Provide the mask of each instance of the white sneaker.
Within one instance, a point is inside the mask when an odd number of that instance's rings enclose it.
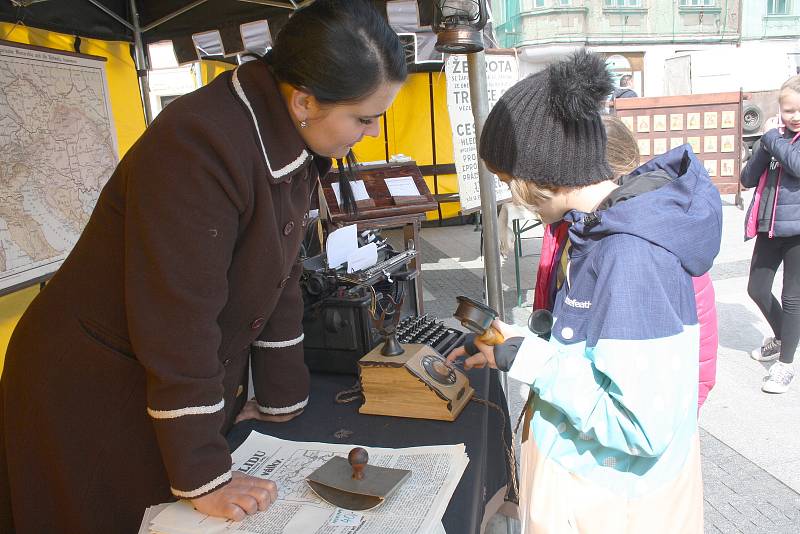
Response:
[[[769,393],[785,393],[789,388],[794,376],[794,369],[793,365],[777,361],[769,369],[769,376],[762,386],[762,391]]]
[[[780,355],[781,345],[781,341],[777,340],[773,337],[767,337],[762,346],[758,349],[753,350],[750,355],[752,359],[763,362],[776,360]]]

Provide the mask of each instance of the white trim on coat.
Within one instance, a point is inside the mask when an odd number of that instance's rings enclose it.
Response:
[[[255,347],[262,348],[282,348],[291,346],[299,344],[304,338],[304,333],[302,333],[296,338],[284,341],[255,341],[251,344]]]
[[[186,492],[178,490],[172,487],[170,487],[171,492],[177,497],[181,498],[190,499],[194,498],[209,492],[222,484],[226,483],[232,479],[232,473],[229,471],[219,476],[206,484],[194,490]]]
[[[172,410],[157,410],[147,407],[147,412],[153,419],[170,419],[177,418],[189,415],[199,415],[215,413],[223,409],[224,405],[224,398],[220,402],[214,405],[206,406],[196,406],[188,407]]]
[[[260,131],[260,127],[258,121],[250,103],[246,96],[244,91],[238,78],[238,66],[232,74],[232,82],[235,90],[238,96],[249,111],[255,126],[257,135],[266,164],[272,176],[277,179],[291,173],[296,170],[310,157],[305,148],[296,159],[280,169],[273,170],[270,163]]]
[[[291,406],[286,407],[282,408],[278,408],[266,407],[258,404],[258,409],[260,413],[267,415],[279,415],[292,413],[304,408],[307,404],[309,400],[307,396],[306,399],[302,401]]]

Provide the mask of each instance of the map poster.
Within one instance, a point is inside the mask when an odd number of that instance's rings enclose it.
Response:
[[[466,55],[450,55],[447,60],[445,66],[447,85],[447,102],[453,137],[454,156],[459,185],[459,197],[463,213],[473,212],[481,209],[480,189],[478,170],[478,157],[474,121],[471,107],[469,77]],[[517,58],[513,54],[503,53],[486,53],[485,58],[489,109],[493,106],[506,90],[519,80]],[[511,198],[510,189],[495,176],[495,191],[497,203]]]
[[[0,41],[0,153],[4,155],[0,161],[0,294],[16,290],[44,279],[56,271],[73,247],[90,216],[101,190],[116,166],[118,159],[115,131],[109,101],[104,59]]]

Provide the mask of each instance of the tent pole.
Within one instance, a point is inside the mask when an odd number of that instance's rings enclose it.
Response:
[[[487,282],[488,305],[498,312],[502,320],[504,315],[498,232],[498,227],[496,206],[495,179],[488,169],[483,161],[479,157],[479,178],[481,202],[482,219],[485,247],[484,259]],[[488,114],[488,92],[485,74],[486,70],[485,52],[467,54],[469,74],[471,102],[476,130],[476,146],[480,146],[480,139],[485,121]]]
[[[142,33],[149,31],[154,28],[190,10],[194,9],[194,8],[207,2],[209,0],[195,0],[195,1],[155,21],[140,29]],[[133,10],[135,13],[135,8]]]
[[[122,25],[130,30],[134,29],[132,25],[126,20],[115,13],[106,7],[97,0],[86,0],[90,3],[102,11]]]
[[[499,319],[504,320],[504,311],[500,262],[497,213],[496,206],[495,178],[489,171],[482,159],[478,158],[478,167],[481,203],[484,250],[484,265],[486,276],[488,305],[499,313]],[[467,54],[472,112],[475,119],[476,147],[480,147],[480,139],[485,121],[488,114],[488,91],[486,77],[486,67],[485,52],[480,52]],[[506,374],[502,372],[502,382],[503,388],[507,393],[507,379]]]
[[[139,24],[139,17],[135,0],[130,0],[131,13],[131,17],[133,25],[134,45],[134,62],[137,73],[145,118],[145,123],[148,127],[153,119],[150,98],[147,64],[142,37],[142,31]]]

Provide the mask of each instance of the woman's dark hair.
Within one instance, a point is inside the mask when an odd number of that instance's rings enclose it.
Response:
[[[396,34],[377,10],[367,0],[319,0],[295,12],[274,38],[274,47],[263,57],[278,80],[310,93],[321,103],[341,103],[356,102],[369,96],[384,82],[404,82],[407,73],[404,50]],[[354,179],[355,158],[351,151],[344,161],[338,160],[340,189],[345,211],[352,213],[357,211],[349,181]]]

